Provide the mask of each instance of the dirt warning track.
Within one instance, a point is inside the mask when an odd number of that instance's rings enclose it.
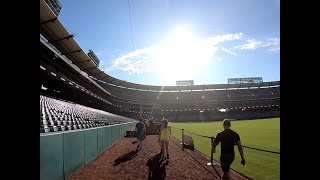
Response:
[[[143,142],[142,150],[136,151],[136,138],[124,138],[118,142],[111,148],[102,154],[95,160],[86,166],[71,177],[70,180],[119,180],[125,179],[132,180],[140,179],[144,180],[177,179],[194,179],[209,180],[216,179],[217,174],[216,173],[211,166],[207,166],[206,163],[210,162],[209,158],[195,151],[188,150],[182,151],[180,143],[177,139],[172,138],[169,144],[170,159],[161,156],[160,151],[160,146],[157,140],[157,135],[148,135]],[[232,179],[249,179],[245,177],[231,170]],[[221,176],[222,172],[218,164],[216,167]]]

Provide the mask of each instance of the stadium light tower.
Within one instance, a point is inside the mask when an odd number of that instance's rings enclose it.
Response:
[[[45,1],[53,13],[57,16],[58,16],[62,8],[62,7],[59,1],[57,0],[45,0]]]
[[[100,62],[100,61],[93,51],[90,49],[89,50],[89,51],[87,55],[89,56],[92,61],[93,62],[95,62],[93,63],[97,65],[95,66],[99,66]]]

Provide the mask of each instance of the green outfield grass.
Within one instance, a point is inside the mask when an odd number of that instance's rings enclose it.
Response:
[[[247,146],[279,152],[280,152],[280,118],[272,118],[268,119],[251,120],[241,121],[233,121],[231,128],[237,132],[240,136],[242,144]],[[254,179],[261,180],[271,180],[280,179],[280,154],[273,154],[244,148],[244,153],[247,165],[243,166],[240,163],[240,156],[237,148],[235,145],[236,159],[230,167]],[[217,122],[191,123],[175,123],[171,122],[173,136],[181,140],[181,130],[175,128],[183,128],[191,132],[203,135],[215,137],[217,133],[223,130],[222,121]],[[185,133],[192,136],[195,146],[195,148],[210,157],[210,139],[208,139]],[[220,151],[220,143],[213,158],[219,161]]]

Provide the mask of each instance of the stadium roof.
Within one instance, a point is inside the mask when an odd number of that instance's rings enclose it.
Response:
[[[154,86],[138,84],[120,80],[109,75],[99,69],[96,65],[90,58],[81,48],[73,38],[73,36],[67,31],[48,6],[44,0],[40,0],[40,33],[47,39],[49,43],[56,47],[61,54],[64,55],[83,71],[97,81],[98,80],[111,84],[118,86],[135,89],[139,90],[139,89],[155,91],[169,91],[192,90],[215,89],[244,88],[256,87],[279,86],[281,81],[265,82],[259,83],[227,84],[216,84],[204,85],[182,86]],[[96,85],[101,88],[97,83]]]

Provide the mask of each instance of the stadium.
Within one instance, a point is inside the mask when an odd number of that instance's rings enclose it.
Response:
[[[280,114],[280,81],[255,81],[253,77],[246,80],[239,78],[233,79],[236,83],[221,84],[166,86],[155,86],[132,83],[110,76],[99,68],[100,61],[92,49],[87,53],[82,49],[60,21],[58,16],[61,6],[58,1],[40,0],[40,125],[40,179],[217,179],[221,178],[222,171],[219,165],[219,148],[212,159],[210,142],[221,129],[221,121],[225,119],[234,119],[234,127],[244,135],[243,145],[248,165],[241,167],[239,162],[238,151],[232,167],[232,179],[280,179],[280,136],[279,132]],[[156,140],[158,131],[157,125],[161,125],[162,118],[168,119],[171,123],[173,136],[170,146],[172,158],[161,164],[156,163],[159,146]],[[142,118],[147,124],[147,136],[144,143],[149,144],[147,148],[142,150],[137,154],[133,152],[135,138],[128,136],[127,132],[134,131],[135,125]],[[139,169],[140,173],[135,173],[134,168]],[[265,129],[270,126],[272,130]],[[212,162],[210,166],[206,164]]]

